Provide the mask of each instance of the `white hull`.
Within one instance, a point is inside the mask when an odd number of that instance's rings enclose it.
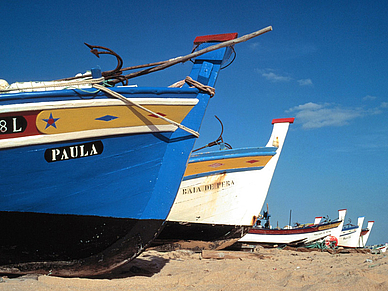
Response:
[[[268,191],[285,139],[289,127],[290,119],[285,122],[280,122],[274,123],[273,131],[266,148],[273,148],[277,152],[263,168],[249,168],[236,171],[236,169],[226,169],[223,172],[200,177],[190,177],[182,181],[178,194],[168,217],[167,221],[175,222],[194,223],[217,225],[253,226],[258,215],[261,210],[267,195]],[[273,147],[273,141],[278,142],[278,149]],[[228,150],[224,150],[225,156],[225,160],[227,157]]]
[[[245,225],[250,226],[254,224],[255,220],[265,201],[267,193],[266,187],[262,187],[270,178],[260,175],[261,169],[241,172],[220,174],[195,179],[181,182],[181,189],[197,187],[204,189],[209,185],[214,188],[190,195],[178,195],[167,221],[181,221],[195,223],[200,223],[230,225]]]
[[[367,233],[363,235],[361,232],[361,234],[359,238],[359,242],[357,246],[358,247],[365,247],[370,234],[372,228],[374,223],[374,221],[368,221],[367,229]],[[362,232],[362,230],[360,231]]]
[[[274,230],[269,230],[268,234],[255,233],[251,231],[238,241],[241,243],[250,243],[273,244],[307,244],[319,240],[326,238],[328,236],[333,236],[338,237],[339,233],[342,229],[343,221],[334,227],[335,228],[328,229],[326,225],[318,226],[315,231],[308,232],[304,232],[303,229],[280,229],[277,233],[271,234],[269,233]],[[296,232],[301,231],[298,233]]]
[[[358,245],[364,217],[359,217],[358,220],[357,226],[346,228],[346,227],[342,229],[339,239],[338,246],[354,248],[356,248]]]

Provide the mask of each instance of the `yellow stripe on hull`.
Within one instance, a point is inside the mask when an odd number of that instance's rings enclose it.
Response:
[[[321,226],[318,227],[318,230],[322,230],[329,229],[333,228],[338,227],[341,222],[341,221],[327,225]]]
[[[248,157],[244,157],[225,159],[218,159],[210,161],[197,162],[193,163],[189,163],[185,172],[184,176],[188,176],[195,175],[208,172],[219,171],[233,169],[240,169],[249,168],[264,167],[268,163],[272,156],[252,156]]]
[[[57,109],[49,110],[45,110],[39,113],[36,120],[36,126],[39,132],[46,134],[53,134],[82,131],[101,129],[156,125],[165,125],[169,123],[162,119],[136,107],[123,105],[121,106],[105,106],[78,108]],[[190,105],[150,105],[145,107],[180,124],[193,107]]]

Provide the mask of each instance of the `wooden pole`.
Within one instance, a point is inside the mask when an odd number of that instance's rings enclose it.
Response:
[[[270,228],[269,214],[269,207],[267,202],[267,214],[268,228]]]
[[[291,227],[291,216],[292,210],[290,210],[289,224],[289,227]]]
[[[157,63],[163,63],[158,66],[135,72],[125,75],[125,79],[130,79],[139,76],[164,69],[179,63],[184,62],[192,58],[197,57],[206,53],[212,51],[229,46],[232,46],[238,43],[244,42],[258,36],[263,34],[272,30],[272,25],[265,28],[243,36],[238,38],[220,43],[192,53],[187,55],[178,57],[165,61]],[[120,80],[113,80],[109,83],[115,84],[121,82]]]

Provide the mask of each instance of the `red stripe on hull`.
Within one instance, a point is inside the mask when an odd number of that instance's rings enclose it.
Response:
[[[334,223],[317,225],[317,226],[289,229],[264,229],[266,228],[258,229],[254,228],[249,231],[250,234],[272,235],[294,235],[299,234],[310,233],[334,228],[338,226],[340,222],[336,222]]]
[[[288,234],[295,234],[308,233],[318,231],[318,227],[314,227],[312,228],[291,229],[251,229],[249,232],[249,233],[254,234],[273,235],[278,235],[283,234],[281,235]]]
[[[25,129],[24,130],[19,132],[20,127],[13,128],[14,132],[10,133],[8,133],[0,134],[0,139],[5,139],[21,137],[37,135],[41,134],[40,133],[36,127],[36,119],[39,112],[40,111],[33,111],[31,112],[23,112],[23,114],[17,113],[12,113],[2,114],[0,117],[0,131],[1,129],[1,121],[5,119],[6,118],[13,118],[22,117],[26,120],[27,124]],[[7,124],[7,127],[15,127],[15,124],[11,123],[12,124]]]

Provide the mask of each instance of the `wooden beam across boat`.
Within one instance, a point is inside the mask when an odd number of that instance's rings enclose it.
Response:
[[[139,71],[128,74],[124,76],[127,80],[135,77],[162,70],[169,67],[179,63],[184,62],[188,60],[218,49],[234,45],[238,43],[244,42],[251,39],[270,31],[272,31],[272,25],[262,29],[246,35],[237,38],[222,42],[218,44],[210,46],[198,51],[196,51],[187,55],[178,57],[162,62],[157,62],[161,64],[154,67]],[[113,80],[109,82],[114,84],[122,82],[121,80]]]

